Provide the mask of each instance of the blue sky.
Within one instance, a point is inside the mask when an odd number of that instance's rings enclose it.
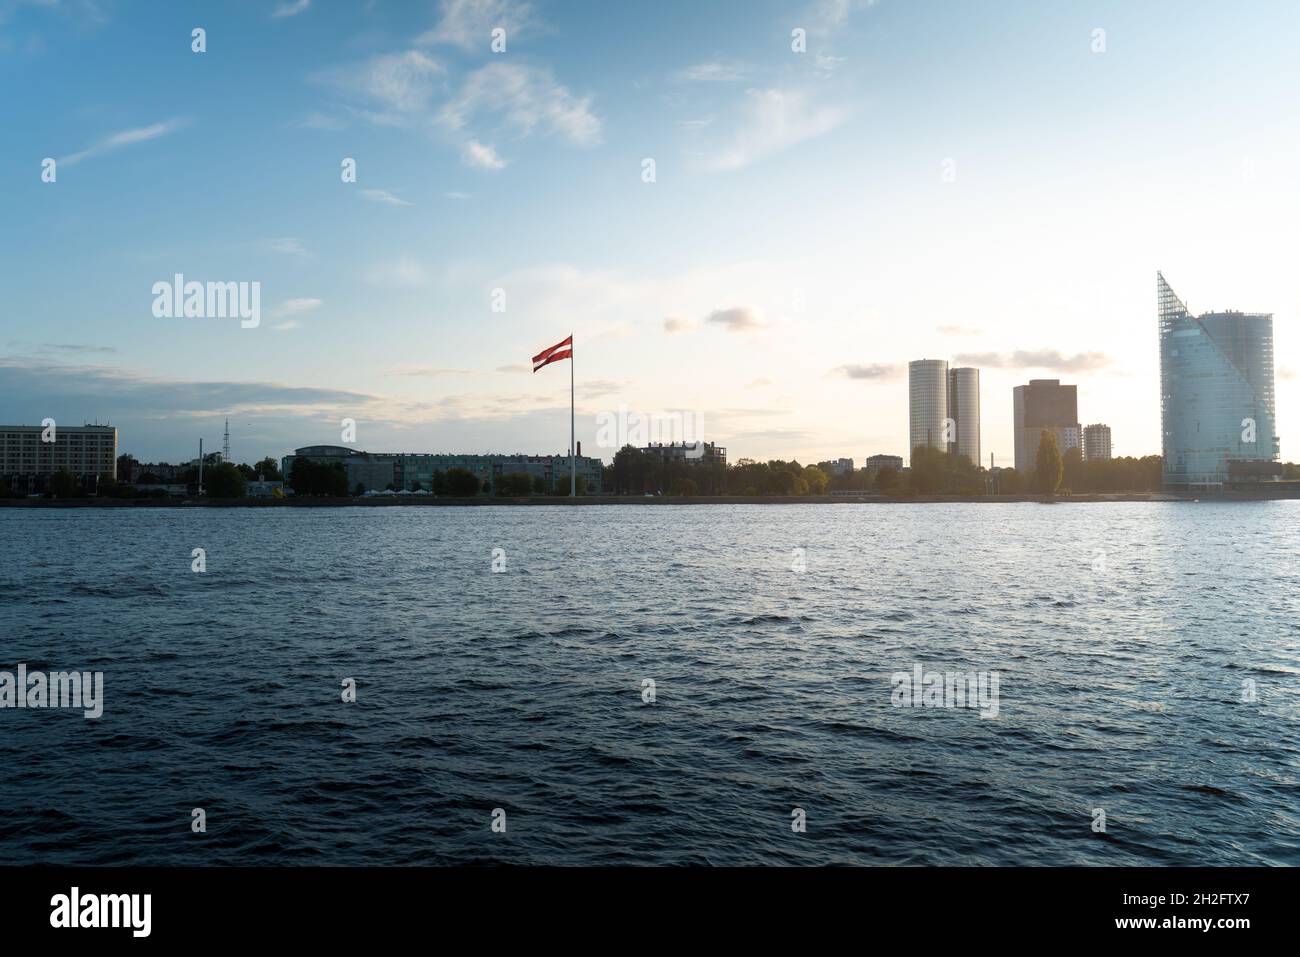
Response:
[[[339,439],[341,418],[357,420],[357,446],[374,450],[562,452],[568,443],[568,369],[528,372],[532,353],[575,333],[579,439],[592,451],[601,411],[690,411],[732,456],[820,458],[906,452],[906,361],[926,356],[982,367],[984,451],[1011,460],[1011,388],[1033,376],[1079,383],[1081,419],[1113,426],[1117,455],[1159,451],[1154,272],[1160,268],[1192,309],[1236,308],[1274,312],[1282,455],[1297,458],[1288,425],[1300,412],[1300,271],[1293,265],[1300,124],[1299,9],[1292,3],[963,3],[831,0],[810,3],[356,2],[115,3],[108,0],[0,0],[2,323],[0,330],[0,421],[112,421],[123,449],[148,460],[190,458],[201,436],[215,448],[227,415],[239,460]],[[259,281],[263,321],[253,330],[226,319],[156,319],[151,286],[178,273],[199,281]],[[357,183],[340,181],[343,158],[356,159]],[[192,28],[206,29],[207,52],[191,52]],[[506,52],[490,50],[493,27],[506,28]],[[41,182],[43,158],[57,160],[57,181]],[[791,50],[792,29],[806,30],[806,53]],[[492,290],[505,290],[505,312],[492,311]],[[655,182],[642,181],[644,159],[655,160]]]

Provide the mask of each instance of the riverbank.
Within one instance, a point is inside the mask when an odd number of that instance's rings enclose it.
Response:
[[[243,499],[0,499],[0,507],[19,508],[304,508],[343,507],[463,507],[592,506],[626,505],[651,506],[808,504],[813,505],[857,504],[1014,503],[1060,504],[1065,503],[1243,501],[1260,501],[1300,497],[1296,495],[1269,496],[1228,493],[1188,495],[1165,493],[1105,493],[1047,498],[1032,495],[998,496],[888,496],[863,495],[779,496],[700,496],[684,497],[662,496],[512,497],[478,496],[469,498],[413,496],[247,498]]]

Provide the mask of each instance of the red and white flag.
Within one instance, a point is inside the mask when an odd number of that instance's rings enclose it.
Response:
[[[572,359],[573,338],[571,334],[568,338],[536,355],[532,359],[534,373],[548,364],[565,359]]]

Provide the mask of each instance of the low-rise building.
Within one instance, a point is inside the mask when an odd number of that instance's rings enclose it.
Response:
[[[727,450],[712,443],[698,442],[672,442],[666,445],[662,443],[654,443],[641,449],[642,453],[654,455],[665,461],[692,464],[726,465]]]
[[[407,491],[432,491],[436,475],[458,468],[475,475],[483,489],[494,490],[497,478],[512,474],[526,474],[542,480],[548,493],[558,488],[567,490],[570,476],[570,457],[564,455],[417,453],[374,453],[338,446],[310,446],[298,449],[282,459],[282,470],[287,482],[291,481],[293,464],[299,458],[327,465],[338,463],[345,468],[349,492],[353,492],[359,487],[364,491],[402,490]],[[601,494],[603,466],[601,460],[580,455],[576,457],[576,474],[583,478],[587,494]]]
[[[891,469],[902,472],[904,459],[900,456],[883,454],[876,454],[866,458],[864,465],[865,470],[874,474],[886,469]]]

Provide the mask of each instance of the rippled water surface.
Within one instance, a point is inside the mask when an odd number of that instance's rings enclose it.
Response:
[[[1299,864],[1300,501],[1250,504],[1189,503],[249,509],[0,510],[0,669],[102,670],[106,710],[98,721],[67,710],[0,709],[0,863],[123,864],[713,863],[723,864]],[[998,672],[1000,712],[891,707],[891,673],[924,669]],[[190,572],[193,548],[206,549],[207,573]],[[190,832],[194,807],[206,809],[207,833]],[[357,680],[357,703],[341,702],[341,681]],[[492,809],[505,809],[507,833],[490,831]],[[807,833],[791,831],[794,807],[806,810]],[[1093,833],[1095,808],[1105,809],[1106,833]],[[499,547],[507,570],[490,570]]]

